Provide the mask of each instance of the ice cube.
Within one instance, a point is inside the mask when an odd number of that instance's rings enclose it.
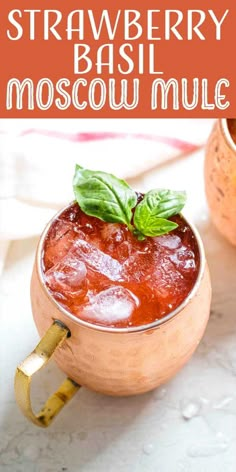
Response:
[[[78,229],[75,224],[69,221],[65,221],[58,219],[50,229],[45,242],[45,254],[44,261],[46,270],[53,266],[63,258],[68,252],[71,248],[74,242],[78,237],[83,238],[83,233],[80,231],[78,234]]]
[[[178,236],[170,233],[163,236],[162,236],[155,238],[155,241],[161,246],[170,249],[176,249],[180,247],[181,245],[181,238]]]
[[[129,241],[124,241],[118,245],[116,249],[116,255],[119,261],[124,263],[130,256],[131,255],[133,251],[133,247]]]
[[[183,246],[182,248],[178,250],[174,253],[170,255],[170,259],[177,269],[179,269],[184,272],[190,270],[195,269],[196,267],[195,255],[193,251],[189,249],[188,249]]]
[[[138,251],[131,254],[126,260],[123,264],[123,273],[126,280],[135,282],[140,283],[150,277],[153,271],[153,256],[149,250],[149,246],[144,246],[142,251]]]
[[[124,227],[119,224],[115,224],[109,223],[111,224],[105,224],[103,227],[101,232],[103,240],[108,242],[109,243],[115,243],[113,242],[119,243],[124,242],[125,238],[126,227]]]
[[[153,269],[152,277],[150,281],[156,294],[160,296],[162,299],[169,298],[169,303],[171,303],[172,296],[182,292],[184,285],[184,277],[178,269],[169,258],[168,256],[163,257],[154,264]]]
[[[81,210],[78,204],[76,203],[74,203],[74,204],[70,206],[65,210],[61,213],[60,218],[62,220],[74,222],[78,222],[81,216]]]
[[[71,253],[79,260],[84,262],[87,268],[97,272],[105,276],[113,281],[122,281],[122,267],[120,263],[109,255],[105,253],[93,245],[83,240],[77,240],[74,244]]]
[[[128,228],[126,226],[118,224],[105,223],[101,230],[101,238],[103,242],[106,253],[113,255],[120,261],[124,261],[123,253],[120,249],[122,245],[126,245],[129,243],[126,241]],[[127,252],[126,248],[125,246],[125,252]]]
[[[121,286],[117,286],[115,287],[111,287],[105,290],[96,295],[90,295],[90,304],[84,307],[81,313],[81,316],[98,322],[109,323],[114,323],[128,319],[132,314],[134,309],[138,306],[139,302],[133,293],[127,289]]]
[[[45,275],[47,285],[53,291],[63,295],[78,296],[81,292],[85,290],[87,270],[85,264],[81,261],[77,259],[69,253],[68,255],[64,257],[61,261],[48,270]]]

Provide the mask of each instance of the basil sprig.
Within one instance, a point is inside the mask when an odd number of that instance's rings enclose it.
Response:
[[[186,193],[161,189],[160,190],[156,189],[148,192],[136,208],[134,215],[134,224],[139,233],[145,236],[155,237],[169,232],[177,228],[178,224],[167,219],[177,214],[181,211],[185,204],[186,200]]]
[[[186,193],[182,192],[160,189],[151,190],[146,194],[141,202],[137,204],[137,196],[135,191],[123,180],[119,179],[113,175],[104,172],[85,169],[78,165],[76,167],[73,182],[73,187],[76,200],[84,213],[110,223],[123,223],[135,234],[138,239],[143,240],[146,236],[153,237],[162,235],[171,231],[178,227],[178,224],[167,219],[179,213],[186,203]],[[135,208],[135,212],[131,211]]]

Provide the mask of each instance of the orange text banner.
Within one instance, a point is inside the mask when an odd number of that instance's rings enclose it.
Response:
[[[0,80],[0,117],[9,118],[77,118],[202,117],[236,116],[236,72],[233,53],[236,40],[236,10],[232,0],[195,0],[190,2],[185,0],[150,0],[144,1],[121,0],[117,2],[88,0],[61,2],[57,0],[46,1],[12,0],[1,4],[0,11],[1,69]]]

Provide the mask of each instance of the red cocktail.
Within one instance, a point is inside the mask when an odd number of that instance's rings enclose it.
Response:
[[[39,243],[32,276],[31,289],[32,310],[35,322],[42,339],[35,349],[17,369],[15,383],[16,395],[20,408],[31,421],[40,426],[47,426],[60,410],[82,385],[99,392],[111,395],[132,395],[149,391],[170,379],[190,358],[203,334],[209,315],[211,287],[202,244],[197,233],[180,214],[186,200],[186,193],[162,189],[151,190],[144,195],[138,194],[124,181],[110,174],[83,168],[77,164],[73,181],[76,203],[70,205],[55,216],[43,233]],[[31,407],[30,392],[32,375],[46,364],[52,355],[67,377],[58,390],[49,398],[40,412],[35,415]]]
[[[97,218],[86,215],[76,202],[63,212],[53,223],[49,230],[44,244],[43,261],[43,269],[47,286],[54,298],[64,307],[79,318],[98,325],[123,328],[148,324],[164,317],[175,309],[184,301],[196,282],[199,269],[199,251],[195,237],[190,227],[180,215],[174,216],[170,219],[178,224],[178,228],[171,232],[158,237],[148,237],[143,241],[139,241],[125,225],[121,224],[106,223]]]

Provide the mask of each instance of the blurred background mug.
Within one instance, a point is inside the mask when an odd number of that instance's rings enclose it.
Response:
[[[189,359],[197,347],[203,335],[209,317],[211,297],[211,285],[202,242],[195,228],[189,224],[194,234],[199,248],[200,262],[199,272],[194,287],[179,307],[163,318],[150,324],[136,327],[122,328],[105,327],[93,324],[78,318],[61,306],[51,295],[45,283],[42,266],[42,258],[45,238],[51,225],[61,212],[49,223],[42,235],[38,247],[32,276],[31,291],[32,310],[36,326],[42,339],[35,349],[17,368],[15,380],[15,389],[17,402],[25,416],[35,424],[44,427],[48,426],[53,419],[76,392],[83,385],[95,391],[114,396],[124,396],[144,393],[157,387],[171,378]],[[57,364],[68,377],[57,391],[47,401],[43,408],[38,414],[34,413],[31,404],[31,382],[33,375],[45,365],[53,355]]]
[[[206,149],[205,166],[205,185],[207,198],[212,219],[215,225],[222,235],[234,245],[236,245],[236,143],[236,119],[220,119],[215,124],[209,138]]]

